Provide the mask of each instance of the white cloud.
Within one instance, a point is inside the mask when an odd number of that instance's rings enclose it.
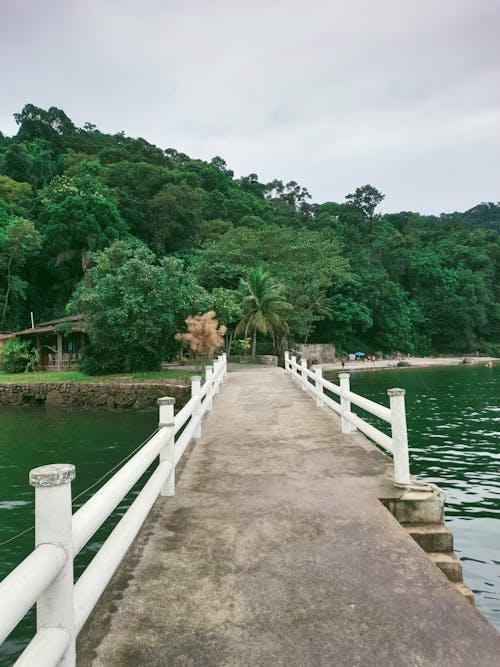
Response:
[[[0,33],[3,59],[15,65],[4,69],[0,130],[11,134],[14,127],[6,118],[27,103],[61,106],[78,125],[90,120],[106,131],[121,131],[207,159],[220,154],[238,174],[256,172],[263,180],[295,178],[310,190],[315,200],[338,199],[367,181],[386,192],[385,208],[438,211],[465,208],[483,200],[500,199],[493,158],[499,147],[500,90],[498,85],[499,47],[496,31],[500,17],[500,6],[487,0],[389,0],[344,2],[280,0],[243,3],[225,0],[175,2],[171,0],[91,0],[85,3],[68,3],[58,0],[41,4],[22,0],[9,2]]]

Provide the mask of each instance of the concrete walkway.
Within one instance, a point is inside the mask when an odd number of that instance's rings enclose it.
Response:
[[[280,368],[253,367],[232,371],[203,427],[204,436],[194,447],[179,478],[176,497],[160,500],[79,640],[79,666],[106,667],[317,666],[350,666],[489,667],[500,665],[500,636],[467,601],[459,594],[378,499],[392,492],[386,475],[387,459],[359,435],[341,436],[335,416],[316,406]]]

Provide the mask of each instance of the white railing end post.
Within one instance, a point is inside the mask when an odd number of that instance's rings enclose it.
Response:
[[[305,392],[307,388],[308,379],[307,374],[307,359],[303,358],[301,358],[300,367],[301,365],[301,378],[302,388]]]
[[[37,602],[37,632],[45,627],[63,627],[69,633],[69,641],[65,652],[59,663],[60,667],[74,667],[76,663],[76,636],[74,604],[73,555],[71,483],[75,477],[75,467],[71,464],[52,464],[32,469],[29,474],[29,484],[35,488],[35,546],[50,543],[62,548],[66,557],[63,568],[39,598]]]
[[[285,351],[284,354],[284,361],[285,371],[288,372],[290,371],[289,362],[290,364],[289,355],[289,351]]]
[[[159,458],[160,463],[165,460],[169,462],[171,466],[171,471],[160,492],[161,496],[171,496],[175,495],[175,451],[174,442],[175,438],[174,423],[174,412],[175,398],[171,397],[162,397],[156,400],[159,407],[159,428],[168,428],[169,432],[166,443],[160,451]]]
[[[316,365],[313,369],[315,374],[315,383],[316,405],[319,407],[323,405],[323,393],[324,389],[321,383],[322,377],[323,377],[322,368],[320,365]]]
[[[212,366],[205,366],[205,380],[208,384],[206,396],[207,406],[207,411],[211,411],[213,408],[213,399],[212,395],[213,391],[213,377],[214,371]]]
[[[341,392],[340,394],[341,412],[341,429],[343,434],[350,434],[353,429],[352,425],[347,421],[344,416],[344,412],[351,412],[351,404],[349,400],[343,395],[344,391],[350,391],[350,373],[346,372],[341,372],[338,374],[339,380],[339,384]]]
[[[400,388],[392,388],[387,391],[389,397],[390,403],[394,469],[394,483],[399,486],[407,486],[410,482],[409,455],[406,419],[405,400],[405,390]]]
[[[191,376],[191,397],[198,397],[198,400],[194,408],[193,412],[192,419],[197,419],[198,423],[194,432],[192,436],[196,439],[201,438],[201,418],[202,414],[201,399],[201,376]],[[217,371],[219,367],[218,364]]]

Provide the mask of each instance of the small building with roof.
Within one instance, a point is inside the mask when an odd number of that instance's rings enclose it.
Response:
[[[39,368],[45,370],[55,370],[75,365],[80,361],[86,340],[83,315],[75,315],[39,323],[30,328],[15,332],[0,333],[0,351],[4,341],[14,338],[30,341],[37,350],[40,357]]]

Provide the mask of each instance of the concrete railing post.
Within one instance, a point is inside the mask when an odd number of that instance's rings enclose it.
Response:
[[[54,544],[62,548],[67,556],[62,570],[46,589],[37,601],[37,632],[44,627],[58,627],[67,630],[69,637],[69,643],[64,655],[58,664],[61,667],[74,667],[76,663],[76,638],[74,608],[73,552],[71,483],[75,476],[75,467],[71,464],[55,464],[36,468],[30,471],[29,482],[35,489],[35,546],[48,543]]]
[[[207,411],[211,411],[213,408],[213,368],[210,366],[206,366],[205,371],[206,382],[208,383],[208,387],[206,396],[207,406]]]
[[[213,364],[213,369],[214,377],[216,376],[220,368],[220,363],[219,359],[214,359]],[[219,393],[219,389],[220,381],[216,378],[215,377],[214,386],[214,395]]]
[[[289,353],[290,352],[286,351],[284,353],[284,361],[285,371],[288,372],[290,371],[289,364]]]
[[[319,407],[323,405],[323,394],[324,388],[321,382],[323,376],[322,371],[322,366],[316,366],[313,369],[316,377],[315,381],[315,385],[316,405]]]
[[[175,398],[169,397],[162,397],[156,400],[159,407],[159,428],[169,428],[170,432],[166,443],[160,452],[159,457],[160,464],[164,460],[169,461],[172,467],[170,474],[160,492],[161,496],[171,496],[175,495],[175,473],[174,424],[174,410]]]
[[[296,362],[297,364],[297,360],[295,355],[292,355],[291,360],[292,364],[291,369],[291,374],[296,377],[297,375],[297,370],[295,367]]]
[[[301,378],[302,388],[305,392],[307,389],[308,380],[307,373],[307,360],[303,358],[302,358],[300,363],[301,367]]]
[[[405,406],[405,390],[400,388],[392,388],[387,391],[389,396],[391,413],[391,424],[393,451],[394,469],[394,483],[400,485],[408,485],[410,481],[408,443]]]
[[[193,434],[193,438],[197,439],[201,438],[201,416],[202,412],[201,405],[201,376],[191,376],[191,397],[198,397],[197,403],[193,411],[193,418],[198,418],[198,424]]]
[[[222,369],[220,380],[220,384],[222,385],[224,381],[225,373],[225,368],[224,359],[222,355],[220,355],[219,354],[218,359],[220,366]]]
[[[346,372],[340,372],[339,375],[339,383],[341,391],[340,399],[341,409],[341,425],[342,433],[347,434],[351,433],[353,429],[351,424],[344,418],[344,412],[350,412],[351,408],[351,404],[349,400],[343,396],[343,391],[350,391],[350,374]]]

